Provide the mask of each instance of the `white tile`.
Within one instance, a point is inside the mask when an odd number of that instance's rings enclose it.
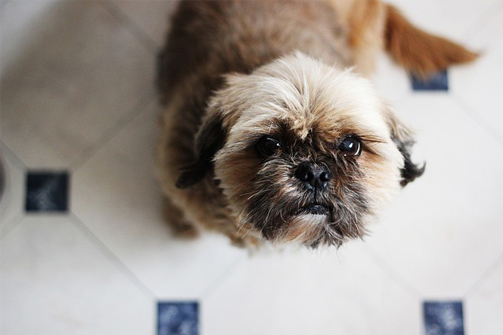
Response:
[[[470,30],[465,33],[464,42],[473,49],[481,51],[483,54],[494,47],[501,46],[501,42],[503,38],[503,2],[499,1],[496,1],[489,7],[487,11],[482,17],[477,24],[473,26]]]
[[[373,82],[378,93],[392,107],[398,103],[411,90],[411,86],[408,72],[403,68],[399,66],[391,60],[392,59],[382,52],[377,59],[375,72],[371,77],[372,82]]]
[[[167,32],[170,26],[170,19],[179,1],[180,0],[111,0],[132,22],[140,28],[142,32],[146,34],[155,47],[159,49],[164,44]]]
[[[476,287],[474,291],[469,294],[465,300],[464,316],[466,327],[466,333],[471,334],[491,335],[496,334],[503,334],[503,320],[501,316],[503,315],[503,254],[498,265],[487,274],[482,282]]]
[[[38,216],[27,218],[4,239],[0,247],[0,266],[2,277],[0,284],[0,302],[2,306],[2,320],[0,334],[39,334],[43,335],[68,334],[153,334],[155,325],[155,303],[151,297],[138,287],[83,234],[75,224],[65,217]]]
[[[169,228],[162,218],[160,186],[154,176],[153,156],[157,132],[156,116],[159,111],[154,102],[150,107],[140,115],[125,129],[73,175],[72,210],[157,296],[164,298],[197,298],[232,264],[243,255],[244,251],[230,246],[227,238],[207,234],[193,241],[178,240],[172,237]]]
[[[424,176],[407,186],[378,223],[372,229],[372,237],[367,239],[370,246],[426,298],[457,298],[463,295],[503,250],[501,242],[503,209],[499,195],[503,186],[503,177],[500,170],[503,165],[503,147],[495,141],[447,96],[427,94],[413,95],[399,107],[402,114],[417,130],[416,161],[426,160],[427,164]]]
[[[256,334],[420,334],[420,304],[413,295],[396,282],[365,253],[360,242],[352,246],[346,246],[339,250],[320,251],[302,250],[251,256],[247,261],[242,263],[209,294],[202,302],[202,326],[205,334],[211,335]]]
[[[4,174],[4,186],[3,195],[0,200],[0,237],[2,237],[13,225],[18,223],[21,218],[24,211],[25,177],[25,173],[24,166],[19,161],[4,145],[0,143],[0,158],[3,162]]]
[[[2,121],[1,125],[2,139],[28,167],[59,168],[66,167],[81,158],[101,143],[121,120],[135,113],[139,101],[153,91],[155,55],[149,50],[98,2],[84,1],[59,1],[39,21],[37,38],[29,42],[15,64],[8,68],[2,79],[1,101]]]
[[[493,132],[498,140],[503,144],[503,117],[500,100],[501,90],[501,77],[503,73],[503,4],[487,21],[485,25],[474,33],[470,39],[474,45],[478,45],[482,52],[481,57],[475,62],[469,66],[453,70],[451,76],[451,91],[454,97],[462,103],[466,105],[472,118]]]
[[[36,37],[37,29],[37,22],[57,0],[17,1],[0,1],[0,52],[1,56],[0,60],[0,75],[4,74],[6,69],[18,57],[22,56],[23,46],[30,40]]]

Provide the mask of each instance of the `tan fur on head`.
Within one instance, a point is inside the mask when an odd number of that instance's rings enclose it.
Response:
[[[391,137],[387,111],[367,80],[360,77],[348,70],[341,71],[327,66],[298,52],[296,55],[282,58],[246,76],[228,76],[227,87],[219,91],[212,100],[209,108],[210,118],[220,118],[227,137],[226,142],[216,155],[214,161],[215,174],[239,225],[251,226],[265,234],[270,230],[270,239],[284,242],[295,240],[309,245],[328,244],[338,244],[351,237],[362,236],[367,221],[372,218],[399,188],[403,158]],[[332,192],[337,193],[338,208],[330,208],[334,211],[331,218],[321,215],[292,215],[277,206],[289,207],[289,201],[295,211],[300,209],[303,189],[298,186],[294,174],[297,167],[303,161],[322,161],[327,164],[354,164],[352,175],[337,175],[338,171],[333,170],[334,180],[330,182]],[[281,138],[286,148],[287,142],[295,142],[299,149],[264,163],[253,149],[259,136],[269,135]],[[363,139],[365,149],[357,160],[345,161],[338,156],[337,143],[347,135],[355,135]],[[267,202],[251,203],[267,191],[262,188],[268,179],[277,192],[267,195]],[[314,146],[313,141],[319,149],[312,154],[303,154],[299,148]],[[362,202],[361,207],[355,208],[347,202]],[[277,213],[271,213],[269,206],[275,207]],[[326,229],[330,225],[334,226],[334,230]]]

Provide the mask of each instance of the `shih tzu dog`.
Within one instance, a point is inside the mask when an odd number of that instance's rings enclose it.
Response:
[[[178,234],[193,235],[201,228],[223,232],[237,245],[257,245],[268,241],[274,243],[296,242],[312,247],[324,245],[340,245],[347,240],[364,236],[367,225],[400,188],[422,175],[424,168],[411,162],[412,133],[377,95],[371,84],[364,76],[371,73],[377,51],[384,49],[399,64],[419,75],[426,75],[455,63],[468,62],[476,58],[475,54],[450,41],[427,33],[413,26],[392,6],[376,0],[325,0],[283,1],[265,0],[197,1],[181,1],[173,18],[166,45],[160,56],[158,84],[165,109],[161,119],[162,130],[157,150],[157,170],[165,196],[167,220]]]

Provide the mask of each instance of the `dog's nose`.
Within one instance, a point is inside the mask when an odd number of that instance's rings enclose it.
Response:
[[[330,175],[325,166],[321,166],[310,163],[304,163],[299,166],[295,172],[296,178],[303,182],[308,189],[322,189],[326,187],[330,179]]]

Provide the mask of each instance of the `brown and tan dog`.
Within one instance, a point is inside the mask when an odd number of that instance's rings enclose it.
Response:
[[[173,19],[172,26],[161,59],[158,83],[165,108],[157,154],[158,175],[165,195],[167,220],[179,234],[192,235],[200,228],[216,230],[229,236],[235,244],[254,245],[269,241],[273,243],[297,242],[308,246],[339,245],[349,239],[364,236],[367,224],[400,188],[422,174],[424,170],[411,162],[410,151],[414,141],[410,131],[379,98],[364,75],[371,73],[377,52],[383,47],[396,62],[420,75],[443,69],[451,64],[468,62],[476,58],[475,54],[445,39],[428,34],[411,25],[396,8],[376,0],[260,1],[182,1]]]

